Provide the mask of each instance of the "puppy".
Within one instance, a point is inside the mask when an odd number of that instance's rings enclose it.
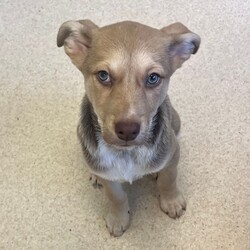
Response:
[[[85,95],[83,99],[81,110],[81,117],[77,131],[86,163],[91,173],[95,175],[103,186],[110,203],[110,207],[106,220],[107,227],[111,235],[120,236],[129,227],[130,217],[128,198],[122,187],[121,182],[130,182],[149,174],[158,173],[157,185],[159,193],[160,208],[172,218],[176,218],[181,216],[186,207],[186,202],[176,185],[177,167],[179,159],[179,147],[176,137],[180,129],[180,118],[171,104],[167,93],[170,77],[191,55],[196,53],[200,44],[200,37],[190,31],[180,23],[175,23],[159,30],[135,22],[125,21],[100,28],[89,20],[81,20],[77,21],[68,21],[62,24],[58,32],[57,45],[62,46],[74,65],[82,72],[85,80]]]

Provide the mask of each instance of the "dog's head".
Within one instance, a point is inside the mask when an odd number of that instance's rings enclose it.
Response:
[[[71,59],[73,63],[83,74],[85,78],[85,85],[86,93],[93,106],[94,111],[97,116],[104,140],[111,145],[122,146],[140,145],[147,139],[152,130],[153,120],[160,106],[166,97],[170,77],[177,68],[181,67],[182,63],[188,59],[191,54],[195,54],[199,48],[200,40],[199,36],[193,33],[180,23],[176,23],[158,30],[135,22],[123,22],[107,26],[100,28],[89,20],[82,20],[78,21],[70,21],[63,23],[58,32],[57,43],[59,47],[64,46],[65,52]]]

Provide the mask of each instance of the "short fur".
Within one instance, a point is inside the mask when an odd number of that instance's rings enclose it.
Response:
[[[87,166],[103,185],[110,202],[110,209],[106,218],[107,228],[112,235],[119,236],[128,228],[130,221],[128,199],[120,183],[126,181],[131,183],[135,180],[149,174],[158,173],[157,184],[160,196],[160,208],[172,218],[181,216],[186,207],[185,200],[176,185],[177,167],[179,156],[179,147],[176,137],[180,129],[180,118],[171,104],[167,93],[170,77],[191,55],[196,53],[200,44],[200,37],[193,33],[180,23],[176,23],[158,30],[138,23],[128,21],[110,25],[100,28],[89,20],[67,21],[59,29],[57,41],[58,46],[64,46],[65,52],[71,59],[73,63],[84,75],[86,92],[82,102],[81,117],[77,131],[80,140]],[[160,81],[154,86],[148,85],[148,77],[152,74],[158,74]],[[99,74],[102,70],[108,74],[108,80],[100,80]]]
[[[87,96],[85,96],[82,105],[81,119],[77,131],[82,147],[85,159],[93,174],[112,181],[124,182],[125,181],[132,183],[132,181],[148,174],[159,172],[167,163],[172,157],[176,147],[176,142],[173,130],[178,134],[180,127],[180,120],[177,113],[170,104],[169,98],[166,98],[163,104],[159,108],[157,114],[155,115],[153,124],[149,134],[142,145],[135,146],[124,149],[114,147],[106,143],[102,138],[100,125]]]

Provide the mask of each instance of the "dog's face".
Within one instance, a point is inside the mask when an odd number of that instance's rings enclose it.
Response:
[[[155,29],[138,23],[130,22],[123,22],[100,28],[87,19],[80,21],[70,21],[63,24],[59,30],[57,44],[60,46],[64,45],[65,51],[79,70],[82,72],[85,78],[85,85],[86,93],[90,101],[97,116],[104,140],[108,143],[117,146],[125,146],[140,145],[148,139],[151,134],[153,125],[153,121],[159,107],[163,102],[166,97],[170,77],[177,68],[193,54],[197,51],[200,43],[199,36],[191,32],[183,25],[179,23],[173,24],[160,30]]]

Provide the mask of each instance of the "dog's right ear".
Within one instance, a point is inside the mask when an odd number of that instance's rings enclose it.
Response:
[[[93,30],[98,28],[99,27],[92,22],[93,21],[87,20],[81,20],[79,21],[68,21],[62,24],[58,32],[57,39],[57,46],[60,47],[64,46],[65,53],[70,57],[73,64],[74,64],[80,71],[82,66],[89,49],[91,46],[92,38],[92,34]]]

